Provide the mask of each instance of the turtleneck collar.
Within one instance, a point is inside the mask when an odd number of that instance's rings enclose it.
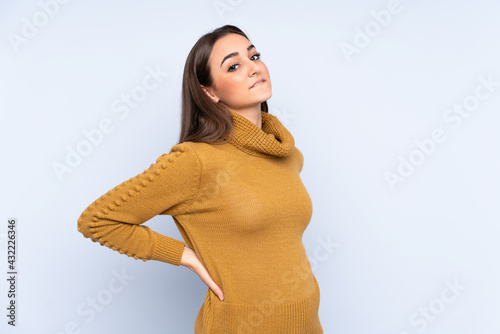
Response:
[[[291,154],[295,146],[294,138],[291,134],[282,124],[277,117],[261,110],[262,124],[262,129],[242,115],[233,111],[230,111],[233,117],[233,122],[235,130],[234,136],[230,143],[240,150],[248,154],[265,158],[270,158],[287,156]]]

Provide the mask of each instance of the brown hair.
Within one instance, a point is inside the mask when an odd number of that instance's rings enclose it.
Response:
[[[232,25],[226,25],[216,29],[211,32],[204,35],[195,43],[188,56],[184,68],[182,88],[182,101],[181,130],[179,138],[179,144],[186,141],[201,142],[205,142],[215,144],[223,144],[228,141],[220,142],[219,141],[227,138],[227,134],[232,133],[228,140],[231,140],[234,134],[234,128],[230,111],[220,103],[214,103],[206,94],[203,90],[200,85],[207,86],[212,86],[213,80],[210,74],[209,57],[216,41],[225,35],[233,33],[241,35],[248,39],[247,35],[243,31],[237,27]],[[268,109],[267,100],[261,103],[261,110],[267,113]]]

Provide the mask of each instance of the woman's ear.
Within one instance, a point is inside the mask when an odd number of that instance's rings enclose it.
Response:
[[[217,103],[219,102],[219,98],[208,88],[202,85],[200,85],[204,91],[207,95],[209,97],[215,102],[213,103]]]

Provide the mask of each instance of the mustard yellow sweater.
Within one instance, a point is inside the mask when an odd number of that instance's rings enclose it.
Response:
[[[173,146],[168,154],[163,154],[147,170],[110,190],[87,207],[78,219],[78,229],[85,237],[136,259],[160,261],[178,266],[186,244],[195,251],[212,278],[225,294],[222,302],[209,287],[194,324],[194,334],[237,334],[241,333],[270,334],[323,334],[318,314],[321,290],[311,268],[301,237],[312,217],[312,203],[299,175],[303,165],[303,155],[295,146],[293,137],[274,115],[262,112],[262,129],[240,114],[231,111],[235,128],[235,136],[231,142],[221,145],[192,142],[184,142]],[[178,240],[158,233],[143,224],[156,215],[171,215],[184,240]]]

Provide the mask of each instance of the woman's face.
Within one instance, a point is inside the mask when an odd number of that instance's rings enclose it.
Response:
[[[256,49],[246,38],[238,34],[231,33],[217,40],[213,47],[209,60],[210,71],[213,81],[212,86],[204,88],[208,96],[212,98],[215,102],[221,102],[227,106],[230,110],[236,111],[246,109],[256,109],[260,110],[260,104],[270,98],[272,94],[271,83],[268,70],[264,63],[258,58],[260,58]]]

